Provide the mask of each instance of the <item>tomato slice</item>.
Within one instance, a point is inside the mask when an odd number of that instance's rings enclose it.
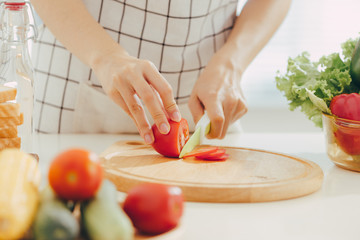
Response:
[[[184,155],[183,158],[192,157],[201,156],[205,154],[208,154],[216,152],[219,148],[217,147],[206,147],[202,148],[196,149]]]
[[[209,153],[205,153],[195,156],[196,159],[204,160],[221,161],[226,160],[229,156],[230,155],[226,154],[226,150],[224,149],[217,149],[216,151]]]
[[[227,159],[228,159],[229,156],[230,155],[225,153],[221,155],[216,157],[207,156],[203,157],[199,158],[201,157],[196,156],[196,159],[202,160],[215,161],[223,161]]]
[[[224,149],[219,149],[216,151],[211,153],[205,154],[198,156],[196,157],[201,158],[214,158],[214,159],[218,158],[222,156],[226,153],[226,150]]]

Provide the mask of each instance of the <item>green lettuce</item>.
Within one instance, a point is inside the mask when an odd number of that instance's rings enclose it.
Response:
[[[277,89],[281,91],[288,100],[290,110],[294,110],[298,108],[318,127],[322,127],[322,112],[328,109],[332,98],[337,95],[344,93],[350,93],[355,92],[359,93],[359,88],[353,83],[349,73],[351,58],[358,39],[349,39],[341,45],[342,53],[333,53],[322,57],[317,61],[311,61],[309,52],[304,52],[293,58],[289,57],[286,73],[282,74],[278,71],[275,78]]]

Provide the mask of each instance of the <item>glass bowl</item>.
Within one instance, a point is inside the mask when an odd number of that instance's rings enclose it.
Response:
[[[357,121],[340,118],[324,113],[323,112],[322,116],[324,135],[325,133],[327,155],[336,165],[342,168],[354,171],[360,172],[360,121]]]

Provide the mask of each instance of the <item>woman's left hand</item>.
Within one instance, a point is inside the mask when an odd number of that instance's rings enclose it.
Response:
[[[226,56],[229,56],[221,50],[215,54],[201,74],[194,87],[190,97],[188,105],[193,116],[194,122],[197,123],[204,113],[204,110],[206,110],[211,122],[211,130],[207,137],[210,138],[219,138],[221,139],[225,137],[229,125],[237,120],[247,112],[247,106],[241,89],[240,82],[242,72],[238,65]]]

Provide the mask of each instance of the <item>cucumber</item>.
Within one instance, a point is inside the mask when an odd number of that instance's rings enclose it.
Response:
[[[356,86],[360,87],[360,38],[357,43],[351,60],[350,69],[350,75],[352,79],[352,80]]]
[[[65,204],[59,200],[51,200],[41,204],[40,208],[35,219],[33,230],[34,236],[36,240],[45,240],[50,239],[54,240],[75,239],[78,237],[80,231],[79,229],[79,225],[75,218]]]
[[[34,239],[39,240],[46,240],[50,239],[55,240],[67,240],[76,239],[79,235],[80,231],[80,227],[78,222],[71,212],[68,208],[66,204],[55,196],[50,188],[46,187],[42,192],[41,196],[42,200],[38,211],[33,224],[33,228]]]
[[[91,200],[85,201],[81,204],[81,211],[82,223],[87,236],[90,240],[129,240],[134,238],[134,230],[130,219],[118,204],[116,197],[116,188],[110,181],[105,179],[95,197]]]

